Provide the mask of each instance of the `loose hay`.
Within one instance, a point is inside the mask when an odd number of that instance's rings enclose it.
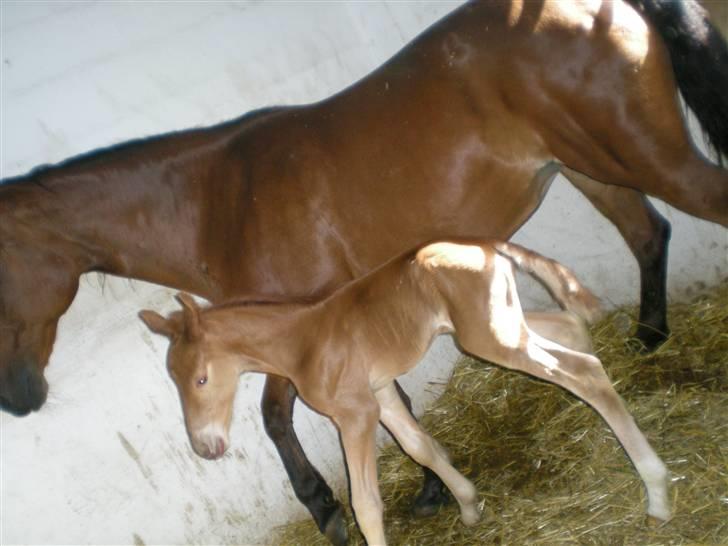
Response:
[[[669,314],[673,335],[653,354],[636,354],[625,342],[626,333],[634,330],[633,309],[614,311],[593,329],[596,351],[637,422],[670,470],[674,517],[668,523],[654,528],[646,524],[644,487],[611,431],[592,409],[558,387],[469,358],[460,360],[442,397],[420,422],[451,454],[455,467],[473,480],[483,500],[484,517],[476,527],[464,528],[454,502],[429,519],[414,519],[408,513],[421,481],[419,469],[394,445],[384,450],[379,459],[380,482],[385,509],[385,527],[390,544],[424,545],[541,544],[617,545],[728,544],[728,283],[690,304],[671,305]],[[273,540],[280,545],[327,545],[312,521],[307,519],[278,529]],[[364,544],[352,521],[349,530],[352,544]]]

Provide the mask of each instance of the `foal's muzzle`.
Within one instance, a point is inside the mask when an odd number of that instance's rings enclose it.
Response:
[[[219,427],[206,428],[194,435],[190,435],[191,444],[196,454],[204,458],[212,460],[222,457],[228,447],[228,442],[226,436],[217,430]]]
[[[46,401],[48,389],[48,384],[43,375],[24,362],[14,362],[8,370],[0,385],[0,409],[17,416],[24,416],[33,411],[37,411]]]

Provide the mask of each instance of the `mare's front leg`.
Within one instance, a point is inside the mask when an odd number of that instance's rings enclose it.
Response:
[[[318,471],[309,462],[296,436],[292,421],[293,407],[297,394],[292,384],[284,378],[269,375],[266,379],[265,387],[262,398],[262,412],[265,429],[278,451],[297,497],[309,510],[320,530],[335,546],[345,546],[347,542],[347,534],[346,523],[342,506],[334,497],[332,491]]]
[[[641,289],[639,323],[635,336],[648,350],[652,350],[664,342],[670,332],[667,322],[666,284],[668,247],[671,231],[670,224],[652,205],[643,193],[629,188],[604,184],[568,168],[563,168],[562,172],[567,178],[619,231],[638,263],[640,271],[640,283]]]
[[[426,466],[422,466],[424,474],[424,477],[422,489],[412,505],[412,514],[417,517],[427,517],[435,515],[441,507],[447,504],[450,500],[445,485],[442,481],[432,469]],[[412,419],[416,422],[412,410],[411,401],[409,397],[401,387],[397,381],[394,381],[394,385],[398,394]]]

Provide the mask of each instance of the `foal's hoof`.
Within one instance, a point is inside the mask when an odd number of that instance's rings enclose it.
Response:
[[[346,546],[348,542],[348,537],[346,520],[343,508],[340,505],[335,512],[331,516],[325,527],[324,534],[331,543],[335,546]]]
[[[478,504],[474,503],[469,505],[463,506],[461,509],[461,519],[463,523],[466,527],[470,527],[475,525],[481,520],[482,514]]]
[[[414,502],[411,511],[414,516],[420,518],[430,517],[438,513],[442,507],[450,503],[451,499],[447,491],[444,487],[437,487],[433,488],[426,488],[422,490]]]
[[[656,528],[661,526],[665,524],[670,519],[665,519],[651,515],[646,515],[646,523],[647,527],[652,528]]]

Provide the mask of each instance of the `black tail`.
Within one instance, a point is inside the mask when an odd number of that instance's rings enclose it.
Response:
[[[655,27],[668,48],[678,86],[688,106],[695,114],[714,149],[724,156],[728,156],[728,45],[720,33],[707,18],[706,11],[694,0],[626,0],[629,4],[642,11],[646,19]]]

